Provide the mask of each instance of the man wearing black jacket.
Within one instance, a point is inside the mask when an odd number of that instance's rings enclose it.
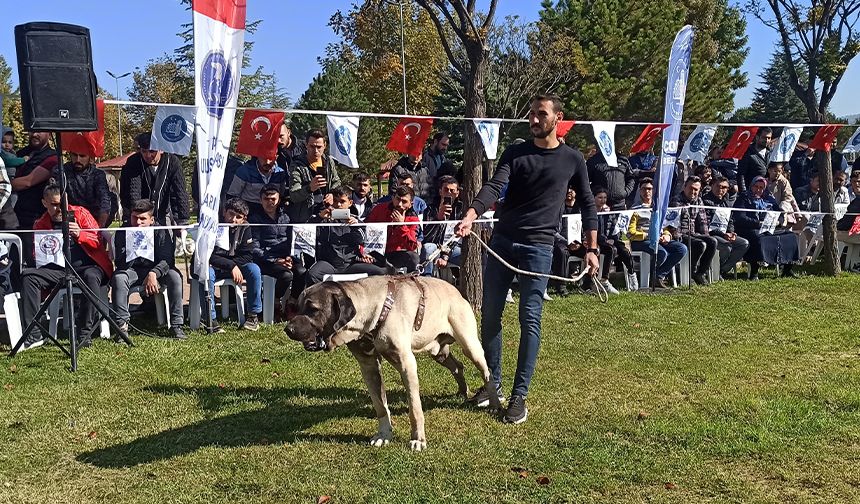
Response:
[[[707,210],[710,235],[717,240],[717,246],[720,256],[720,275],[726,279],[728,274],[744,256],[749,247],[749,242],[744,238],[737,235],[734,231],[734,220],[730,212],[724,224],[720,219],[715,220],[716,210]],[[731,182],[725,177],[719,175],[712,178],[711,190],[701,198],[705,206],[731,209],[734,205],[734,199],[729,194]]]
[[[689,176],[684,182],[683,189],[670,202],[670,207],[679,207],[679,227],[673,231],[674,238],[686,244],[689,250],[693,280],[699,285],[709,285],[707,274],[710,269],[711,262],[717,249],[717,240],[709,234],[709,220],[699,196],[702,184],[700,176]]]
[[[459,184],[454,177],[446,175],[439,178],[439,203],[428,206],[424,214],[423,221],[459,221],[463,215],[463,204],[459,197]],[[453,225],[437,224],[424,225],[424,238],[422,242],[422,248],[421,261],[424,261],[444,244],[446,240],[453,235]],[[435,260],[428,263],[424,269],[424,276],[432,276],[436,267],[444,267],[449,264],[460,265],[461,246],[459,240],[450,245],[448,250],[443,250]]]
[[[150,199],[155,207],[155,222],[159,225],[185,225],[189,222],[190,212],[189,196],[186,189],[183,168],[177,155],[150,149],[151,133],[143,133],[135,137],[139,147],[138,153],[130,156],[120,172],[120,202],[123,209],[123,222],[127,224],[130,218],[130,208],[138,199]]]
[[[162,284],[166,286],[170,313],[170,335],[178,339],[186,339],[181,327],[183,323],[183,282],[181,274],[175,269],[174,244],[171,233],[167,230],[154,230],[153,259],[137,255],[141,248],[127,249],[126,232],[120,231],[115,234],[115,260],[116,268],[111,280],[113,292],[112,299],[119,326],[126,336],[129,328],[129,290],[133,287],[141,285],[145,288],[142,296],[152,296],[158,293]],[[142,199],[135,202],[130,209],[132,227],[145,228],[154,225],[154,206],[150,200]]]
[[[618,166],[614,167],[610,166],[598,148],[597,153],[588,159],[586,163],[589,181],[593,188],[602,187],[607,191],[608,203],[611,210],[626,210],[626,199],[632,192],[636,183],[636,178],[628,158],[618,155],[617,160]]]
[[[556,133],[558,122],[563,119],[560,98],[554,95],[540,95],[532,98],[529,115],[530,129],[534,137],[532,141],[509,146],[502,155],[493,176],[478,193],[456,230],[457,235],[463,237],[469,235],[474,220],[499,200],[502,189],[506,184],[505,200],[496,211],[497,223],[494,228],[490,248],[515,267],[544,275],[550,272],[554,240],[559,224],[567,187],[572,186],[579,197],[586,251],[585,262],[592,274],[598,273],[597,214],[588,179],[585,161],[579,152],[559,142]],[[520,276],[520,337],[519,354],[511,399],[504,414],[503,421],[516,424],[526,421],[528,411],[524,403],[535,368],[541,335],[541,314],[547,279],[528,276]],[[490,254],[485,268],[481,324],[482,343],[496,389],[491,391],[482,388],[472,399],[479,406],[489,404],[489,393],[501,394],[502,314],[508,289],[515,273]]]
[[[772,130],[768,127],[762,127],[758,129],[754,142],[748,149],[744,156],[738,163],[737,176],[738,192],[743,193],[749,188],[753,179],[760,176],[767,178],[768,159],[770,154],[769,146],[772,136]]]
[[[281,204],[280,189],[278,185],[272,184],[265,184],[259,192],[260,204],[260,210],[251,210],[249,217],[249,223],[257,225],[250,227],[255,241],[254,260],[260,268],[262,274],[276,279],[275,300],[281,299],[289,290],[294,278],[293,269],[298,266],[299,261],[291,256],[292,236],[292,228],[288,226],[290,220]]]

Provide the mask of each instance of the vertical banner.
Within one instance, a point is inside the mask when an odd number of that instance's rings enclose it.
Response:
[[[597,146],[609,166],[617,167],[618,163],[614,140],[615,123],[611,122],[595,121],[592,125]]]
[[[489,120],[473,119],[474,126],[480,137],[486,153],[487,159],[491,160],[495,160],[497,156],[498,144],[499,139],[500,121],[498,120]]]
[[[329,139],[329,144],[330,154],[334,160],[343,165],[353,168],[359,168],[357,157],[357,149],[358,131],[360,118],[355,116],[337,116],[329,115],[327,118],[327,127]]]
[[[691,56],[694,31],[692,26],[686,25],[677,33],[672,46],[669,61],[663,123],[669,124],[668,128],[664,130],[656,187],[657,188],[655,213],[652,218],[649,240],[651,247],[656,249],[658,240],[661,233],[661,226],[652,223],[661,223],[666,212],[670,196],[671,185],[678,155],[678,141],[681,127]]]
[[[849,139],[844,147],[843,152],[851,152],[860,153],[860,127],[858,127],[853,134]]]
[[[700,164],[704,164],[706,158],[717,129],[717,124],[703,124],[698,126],[688,138],[684,145],[679,159],[682,161],[693,160]]]
[[[794,128],[784,127],[775,147],[771,151],[768,162],[786,163],[790,161],[802,132],[802,127],[792,127]]]
[[[209,260],[214,247],[219,217],[219,201],[235,116],[243,54],[246,14],[246,0],[193,0],[195,72],[195,101],[198,126],[197,130],[198,162],[197,166],[200,200],[199,225],[195,250],[194,272],[201,278],[208,278]]]
[[[151,141],[150,148],[186,157],[190,152],[196,121],[195,117],[197,109],[191,107],[169,106],[161,105],[157,109],[151,132]]]

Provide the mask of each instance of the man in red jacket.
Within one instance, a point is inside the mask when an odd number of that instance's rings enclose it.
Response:
[[[404,225],[388,226],[385,259],[396,268],[405,268],[408,273],[416,270],[419,262],[418,252],[421,246],[418,240],[419,217],[413,209],[414,190],[408,186],[402,185],[397,187],[392,195],[391,201],[377,204],[366,219],[366,223],[403,222]],[[404,224],[411,221],[417,224]]]
[[[64,280],[64,268],[61,263],[69,262],[75,271],[83,280],[87,288],[97,295],[101,295],[101,288],[106,285],[113,271],[113,267],[97,229],[98,224],[88,210],[82,207],[69,205],[70,218],[69,229],[71,241],[70,249],[71,257],[64,257],[62,250],[62,239],[60,231],[62,222],[60,187],[50,183],[43,191],[42,203],[47,210],[34,224],[34,230],[58,230],[55,234],[35,234],[37,267],[24,269],[22,276],[23,320],[29,323],[35,316],[39,308],[42,290],[52,288]],[[91,346],[91,334],[97,324],[96,309],[86,297],[81,300],[77,323],[80,348]],[[27,334],[23,349],[39,346],[42,342],[42,335],[37,329]]]

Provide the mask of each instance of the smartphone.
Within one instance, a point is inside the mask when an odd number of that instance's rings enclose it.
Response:
[[[349,220],[350,214],[350,209],[333,209],[331,213],[331,217],[333,220],[344,221]]]
[[[445,205],[453,205],[453,198],[449,196],[446,196],[442,198],[442,204]]]
[[[69,211],[68,214],[68,219],[70,223],[76,222],[76,220],[75,216],[73,212]]]

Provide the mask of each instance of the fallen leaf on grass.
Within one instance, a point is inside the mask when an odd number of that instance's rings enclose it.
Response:
[[[524,468],[520,467],[513,467],[512,466],[511,471],[517,473],[518,477],[522,479],[528,477],[528,470]]]
[[[678,487],[672,482],[667,482],[664,484],[664,488],[668,490],[674,490]]]
[[[262,358],[260,362],[262,364],[269,364],[271,363],[270,359],[266,358]]]
[[[226,388],[226,387],[225,383],[220,383],[219,382],[218,387],[222,389]]]
[[[18,370],[17,366],[14,364],[12,364],[9,368],[10,373],[16,373]]]
[[[536,478],[536,482],[540,485],[548,485],[550,484],[550,480],[548,477],[544,476],[540,476]]]
[[[97,432],[95,431],[90,431],[87,436],[90,439],[95,439],[97,436]]]
[[[317,501],[317,504],[324,504],[328,503],[331,499],[331,497],[327,495],[323,495],[319,497]]]
[[[641,324],[639,323],[634,323],[633,326],[633,328],[640,328],[641,326]]]
[[[650,415],[649,413],[643,410],[640,410],[637,415],[637,419],[641,421],[649,417]]]
[[[271,376],[274,378],[277,378],[281,375],[277,372],[272,372]]]
[[[3,388],[7,391],[10,391],[14,389],[14,384],[4,384]]]

